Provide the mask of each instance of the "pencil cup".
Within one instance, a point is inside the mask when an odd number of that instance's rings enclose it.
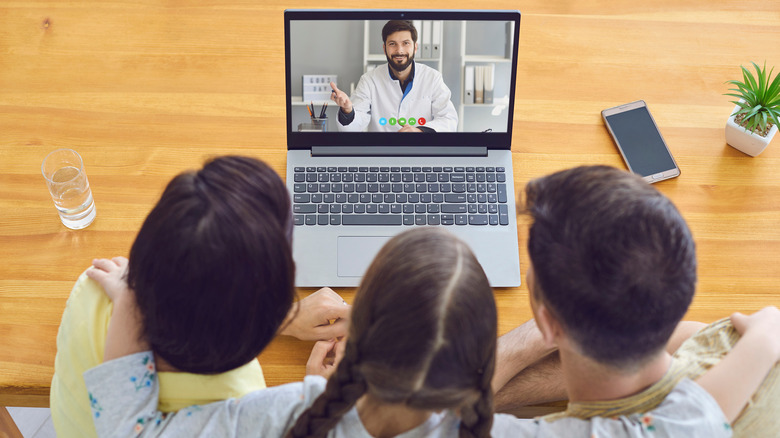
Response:
[[[312,123],[314,129],[319,130],[323,132],[327,132],[327,124],[328,120],[327,117],[312,117],[311,120],[311,125]]]
[[[69,149],[58,149],[48,154],[42,164],[41,170],[63,225],[71,229],[81,229],[90,225],[96,217],[96,209],[82,159],[76,151]]]

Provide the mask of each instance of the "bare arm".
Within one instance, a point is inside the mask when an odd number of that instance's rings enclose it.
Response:
[[[714,397],[730,422],[735,420],[771,369],[780,358],[780,311],[774,307],[767,307],[749,316],[737,313],[731,317],[734,327],[742,336],[732,350],[717,364],[696,381]]]
[[[554,349],[546,346],[534,320],[530,320],[502,336],[498,339],[496,361],[496,368],[492,383],[493,391],[497,392],[516,375],[534,363],[551,353]]]

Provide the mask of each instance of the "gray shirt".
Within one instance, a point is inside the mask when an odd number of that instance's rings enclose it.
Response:
[[[107,362],[85,372],[84,376],[90,399],[94,421],[99,437],[143,436],[148,437],[200,436],[205,437],[282,437],[302,412],[325,390],[326,380],[318,376],[307,376],[304,381],[256,391],[238,399],[230,399],[205,405],[190,406],[174,413],[165,414],[157,410],[159,388],[152,352],[142,352]],[[669,437],[674,436],[697,437],[731,437],[731,431],[727,421],[714,399],[694,382],[686,379],[680,382],[661,405],[647,414],[638,414],[615,419],[597,418],[586,420],[567,418],[554,421],[518,419],[509,415],[496,414],[492,432],[494,437],[551,437],[555,436],[578,437]],[[433,415],[423,424],[399,436],[403,438],[430,437],[458,437],[459,418],[450,410]],[[348,437],[371,438],[353,407],[330,433],[330,437]]]

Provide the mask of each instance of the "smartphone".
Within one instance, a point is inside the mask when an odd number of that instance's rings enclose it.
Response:
[[[602,111],[602,118],[624,160],[630,171],[641,176],[650,183],[656,182],[676,177],[681,173],[672,155],[644,101],[640,100],[633,102],[607,109]]]

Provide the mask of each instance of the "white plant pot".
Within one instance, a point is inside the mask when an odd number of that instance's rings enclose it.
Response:
[[[738,125],[735,121],[735,118],[732,114],[727,121],[725,129],[725,136],[728,144],[738,150],[744,153],[754,157],[760,154],[769,144],[778,131],[778,125],[773,125],[766,137],[753,133]],[[733,113],[740,109],[739,105],[734,107]]]

